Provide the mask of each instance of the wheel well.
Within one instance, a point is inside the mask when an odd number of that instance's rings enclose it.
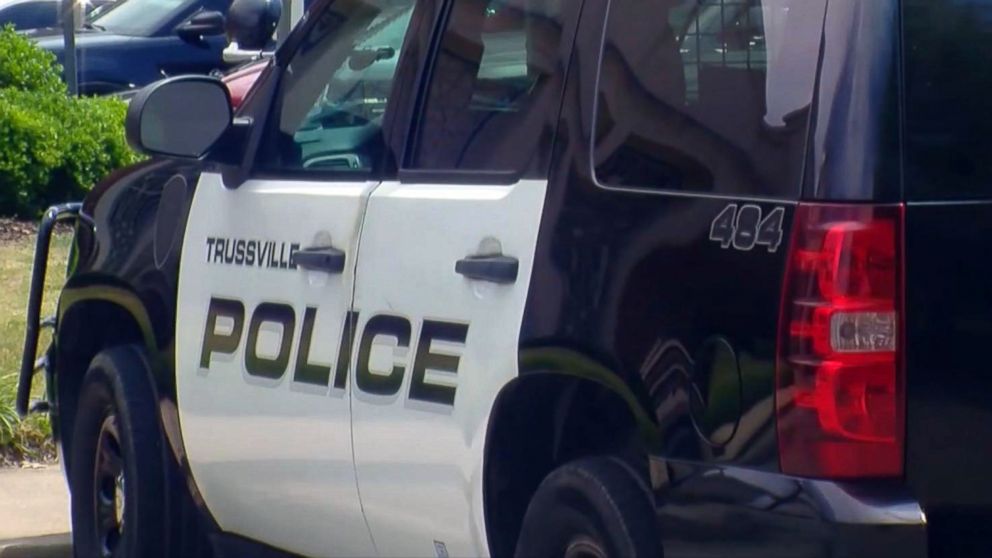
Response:
[[[623,398],[603,385],[593,381],[563,374],[539,373],[519,378],[504,388],[494,406],[487,438],[484,478],[486,525],[492,556],[509,556],[513,554],[524,514],[532,496],[543,479],[558,466],[581,457],[596,455],[619,455],[646,474],[647,458],[634,415]]]
[[[63,449],[63,459],[68,459],[76,411],[78,393],[84,376],[93,358],[102,350],[111,346],[134,343],[143,343],[142,334],[137,322],[126,309],[111,302],[95,300],[79,302],[71,306],[60,319],[56,347],[54,376],[56,399],[52,424],[53,432]]]

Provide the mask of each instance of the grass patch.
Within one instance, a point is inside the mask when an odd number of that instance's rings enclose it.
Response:
[[[51,429],[47,415],[36,414],[20,420],[15,411],[15,400],[25,326],[25,315],[35,240],[34,236],[0,242],[0,463],[27,460],[51,460],[54,456],[54,446],[51,440]],[[60,288],[64,281],[64,273],[72,234],[61,233],[54,236],[50,253],[48,278],[46,282],[42,315],[46,316],[54,312]],[[33,382],[33,398],[40,398],[44,392],[44,378],[40,373]],[[39,350],[44,352],[50,341],[50,336],[46,331],[39,343]]]

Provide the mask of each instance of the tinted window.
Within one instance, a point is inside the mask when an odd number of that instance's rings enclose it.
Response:
[[[10,23],[17,29],[31,29],[57,26],[57,2],[32,2],[13,5],[5,9],[0,9],[0,26]]]
[[[906,0],[904,4],[906,109],[905,155],[907,196],[911,199],[937,199],[989,197],[992,193],[992,48],[992,4],[986,0]]]
[[[541,171],[545,166],[551,129],[560,103],[561,81],[554,78],[559,67],[561,23],[558,19],[560,3],[556,0],[465,0],[454,3],[436,60],[413,155],[413,166],[421,169],[454,170]]]
[[[803,155],[822,32],[824,0],[614,0],[611,5],[603,49],[596,114],[593,158],[597,179],[604,185],[772,196],[795,196],[800,190]]]
[[[366,176],[382,161],[384,148],[382,127],[404,38],[410,23],[415,0],[338,0],[319,14],[319,18],[288,65],[280,86],[273,126],[266,136],[260,168],[275,170],[336,171]]]

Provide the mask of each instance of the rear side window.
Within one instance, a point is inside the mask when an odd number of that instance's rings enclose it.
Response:
[[[824,0],[612,0],[602,52],[595,120],[595,138],[592,157],[598,182],[604,186],[794,198],[800,192],[802,167],[824,18]]]
[[[558,60],[562,35],[559,0],[470,0],[454,2],[434,65],[430,84],[412,154],[412,167],[425,170],[493,171],[519,171],[544,168],[553,125],[560,102],[561,82],[556,73],[561,66]]]
[[[927,200],[992,197],[992,4],[984,0],[903,0],[906,109],[905,146],[905,181],[907,198]]]

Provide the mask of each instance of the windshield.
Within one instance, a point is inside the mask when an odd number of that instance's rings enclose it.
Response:
[[[105,30],[123,35],[138,36],[152,36],[169,20],[186,6],[188,0],[123,0],[110,10],[98,16],[91,21],[94,26]]]
[[[102,0],[97,2],[91,1],[84,4],[86,7],[85,20],[87,23],[91,23],[96,19],[105,14],[118,4],[118,2],[112,1],[103,2]]]

